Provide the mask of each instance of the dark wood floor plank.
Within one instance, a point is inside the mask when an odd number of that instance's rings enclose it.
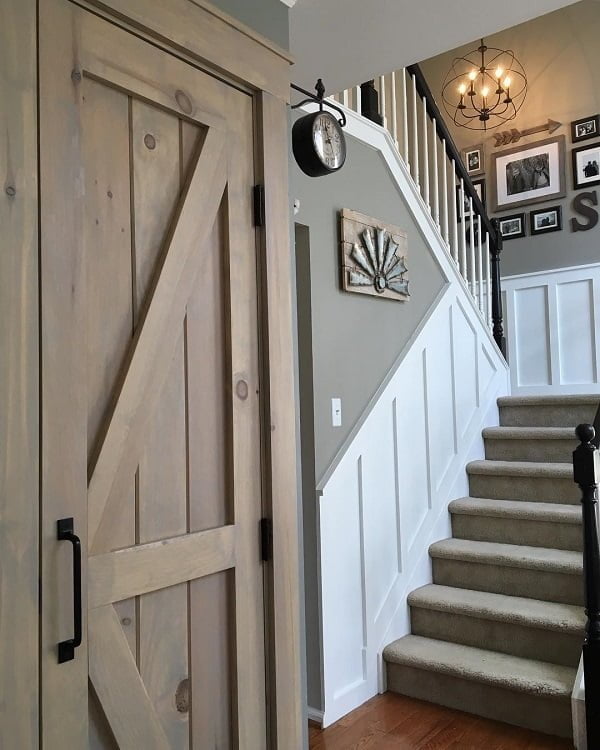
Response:
[[[387,693],[374,698],[327,729],[321,730],[311,725],[309,731],[310,750],[525,750],[567,750],[573,747],[570,741],[534,732],[422,701],[391,693]]]

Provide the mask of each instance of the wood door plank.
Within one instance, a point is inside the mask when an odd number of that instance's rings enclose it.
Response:
[[[90,13],[82,13],[79,21],[82,41],[82,63],[86,74],[107,82],[128,92],[136,97],[168,109],[177,115],[181,115],[216,129],[225,130],[226,122],[223,113],[224,87],[219,81],[123,30]]]
[[[288,114],[283,103],[265,92],[260,98],[261,136],[264,140],[262,164],[266,195],[263,268],[262,275],[267,282],[263,292],[266,338],[266,364],[265,382],[267,409],[267,421],[264,432],[267,456],[267,484],[272,506],[273,534],[273,605],[274,668],[277,736],[290,747],[302,747],[305,728],[302,715],[300,605],[300,591],[298,507],[293,336],[291,290],[291,260],[289,236],[289,195],[279,187],[288,184],[288,162],[282,156],[288,149]]]
[[[41,381],[42,401],[41,424],[42,437],[41,456],[41,599],[44,603],[41,613],[41,645],[40,649],[42,746],[46,748],[63,747],[67,736],[72,747],[86,747],[88,740],[87,668],[87,612],[83,613],[83,640],[73,660],[60,665],[57,660],[57,642],[73,636],[72,552],[69,544],[56,540],[56,520],[73,516],[75,533],[81,537],[82,559],[82,601],[86,602],[87,580],[87,517],[85,500],[87,484],[87,426],[85,314],[86,285],[85,254],[82,245],[84,212],[80,121],[81,81],[73,72],[79,69],[75,6],[62,0],[45,0],[39,3],[39,61],[40,92],[39,101],[40,207]]]
[[[2,230],[2,250],[0,257],[0,631],[3,637],[0,652],[0,747],[37,748],[39,731],[38,660],[39,465],[38,262],[36,15],[36,3],[32,0],[10,0],[2,3],[2,22],[0,54],[0,173],[4,177],[0,201],[0,226]]]
[[[136,595],[158,590],[228,569],[235,565],[236,527],[231,525],[211,530],[189,534],[89,557],[89,583],[88,606],[92,609]]]
[[[256,238],[252,230],[251,191],[247,188],[254,183],[251,99],[238,97],[232,91],[229,108],[232,113],[228,140],[229,174],[227,197],[228,274],[230,320],[231,380],[232,461],[234,518],[238,528],[237,565],[235,574],[237,677],[237,720],[240,747],[260,747],[266,743],[266,718],[264,708],[265,679],[264,656],[265,631],[263,593],[263,566],[257,546],[257,530],[262,515],[261,490],[260,415],[258,359],[258,332],[257,257]]]
[[[174,325],[180,325],[202,258],[202,247],[212,227],[226,182],[224,139],[219,131],[209,130],[188,188],[183,195],[180,208],[175,218],[171,237],[167,241],[168,250],[156,283],[150,293],[150,302],[135,339],[133,352],[89,486],[89,532],[92,551],[102,548],[102,535],[110,536],[114,524],[119,522],[118,510],[124,487],[135,471],[143,443],[143,436],[170,365],[177,339],[173,334]],[[198,215],[203,216],[203,222],[198,222]]]
[[[120,750],[170,750],[171,747],[145,688],[114,607],[109,605],[92,610],[89,616],[89,675]]]
[[[138,540],[140,544],[185,534],[188,527],[187,518],[186,349],[185,318],[178,333],[173,331],[178,340],[171,366],[152,419],[148,424],[138,470]],[[135,246],[137,309],[142,308],[180,191],[180,123],[178,118],[151,105],[132,101],[132,146],[134,176]],[[188,676],[188,586],[184,583],[139,596],[139,628],[138,667],[146,689],[172,747],[184,750],[189,746],[189,711],[178,710],[175,698],[179,686]]]
[[[231,18],[225,19],[219,13],[188,0],[172,0],[168,3],[156,3],[150,0],[96,0],[91,0],[93,4],[98,4],[112,9],[115,14],[159,40],[167,40],[176,48],[227,73],[259,90],[269,91],[285,102],[289,102],[289,66],[291,59],[287,53],[280,49],[274,50],[272,43],[256,41],[255,31],[251,36],[240,32],[238,22]]]

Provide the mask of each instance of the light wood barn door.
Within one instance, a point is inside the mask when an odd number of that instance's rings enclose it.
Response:
[[[43,401],[42,726],[43,748],[147,750],[207,750],[266,747],[263,583],[258,534],[261,509],[256,253],[251,204],[253,177],[253,110],[251,97],[118,27],[63,0],[43,0],[40,19],[41,135],[42,397]],[[55,643],[70,636],[71,614],[69,550],[56,540],[56,519],[72,515],[84,549],[84,599],[88,604],[83,643],[72,662],[57,664]]]

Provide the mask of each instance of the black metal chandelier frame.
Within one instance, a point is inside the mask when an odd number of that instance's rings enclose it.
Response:
[[[524,103],[527,91],[527,78],[523,67],[512,50],[504,50],[486,46],[482,39],[479,47],[462,56],[455,57],[446,76],[442,90],[442,100],[446,111],[456,125],[472,130],[487,130],[488,126],[497,127],[515,118]],[[487,89],[488,95],[482,94]],[[501,75],[496,74],[500,68]]]

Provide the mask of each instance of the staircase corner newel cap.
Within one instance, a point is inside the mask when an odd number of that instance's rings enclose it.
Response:
[[[588,487],[597,486],[600,469],[598,450],[592,442],[595,436],[595,430],[590,424],[580,424],[576,429],[576,434],[581,443],[573,453],[573,472],[574,482],[582,487]]]

